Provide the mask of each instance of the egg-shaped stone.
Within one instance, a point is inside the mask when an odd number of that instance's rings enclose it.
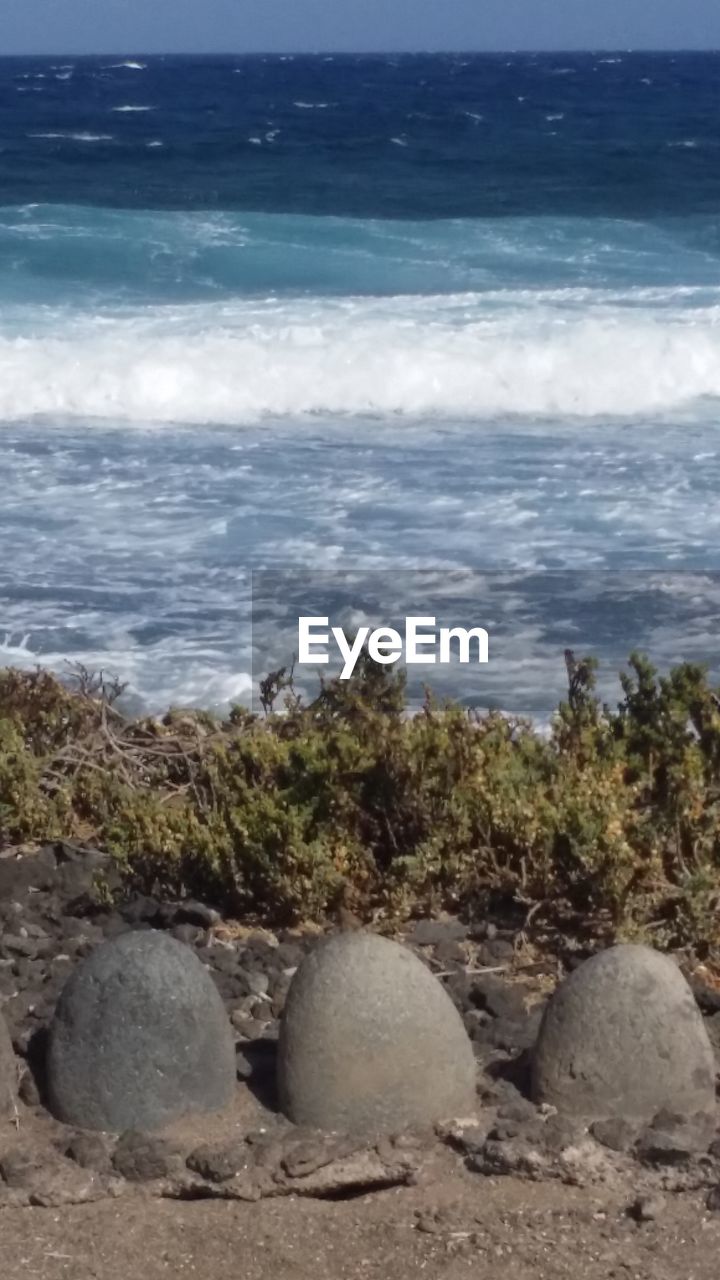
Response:
[[[673,960],[643,945],[617,945],[587,960],[558,988],[546,1008],[535,1049],[533,1065],[533,1092],[536,1102],[551,1104],[562,1112],[596,1119],[616,1117],[649,1121],[663,1109],[684,1116],[713,1113],[715,1105],[715,1061],[708,1035],[690,988]]]
[[[345,932],[319,943],[300,965],[289,990],[280,1031],[278,1077],[280,1104],[289,1118],[299,1125],[349,1132],[382,1133],[472,1114],[476,1103],[476,1068],[472,1048],[460,1016],[441,984],[413,952],[395,942],[364,932]]]
[[[62,992],[50,1027],[47,1066],[47,1092],[50,1109],[59,1120],[93,1130],[156,1129],[183,1115],[222,1109],[231,1099],[236,1079],[236,1061],[232,1031],[221,999],[211,977],[191,949],[166,934],[155,931],[130,932],[101,945],[86,958],[68,980]]]

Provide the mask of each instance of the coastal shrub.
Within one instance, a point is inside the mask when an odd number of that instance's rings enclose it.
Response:
[[[661,677],[643,655],[631,654],[617,707],[604,706],[595,693],[596,663],[567,654],[568,692],[553,718],[549,735],[537,732],[531,721],[494,712],[481,715],[427,696],[419,714],[407,715],[403,672],[361,660],[351,681],[327,681],[313,700],[299,698],[286,671],[272,673],[263,684],[263,715],[238,707],[224,720],[205,712],[172,710],[163,719],[126,717],[117,707],[121,686],[83,672],[66,682],[46,672],[0,671],[0,839],[6,848],[64,838],[92,842],[113,853],[128,885],[167,894],[199,893],[230,911],[276,920],[320,919],[342,904],[365,918],[377,912],[399,915],[436,908],[512,910],[529,919],[550,921],[568,914],[613,938],[651,935],[657,945],[693,944],[705,953],[720,944],[720,700],[702,667],[684,663]]]

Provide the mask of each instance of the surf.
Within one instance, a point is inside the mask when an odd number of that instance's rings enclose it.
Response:
[[[720,306],[661,308],[582,304],[575,313],[553,303],[491,306],[483,295],[420,297],[272,300],[216,305],[145,308],[120,314],[44,314],[41,329],[36,318],[14,316],[15,334],[0,334],[0,417],[9,420],[44,415],[143,423],[218,423],[238,425],[270,418],[315,415],[488,419],[501,415],[596,417],[658,415],[720,399]]]

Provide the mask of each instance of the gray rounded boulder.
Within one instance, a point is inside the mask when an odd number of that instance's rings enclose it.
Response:
[[[715,1105],[715,1060],[706,1030],[688,983],[672,960],[645,946],[618,945],[586,961],[558,989],[546,1008],[536,1045],[533,1064],[533,1091],[536,1102],[553,1104],[560,1112],[593,1119],[623,1118],[647,1121],[664,1110],[683,1116],[713,1113]]]
[[[415,954],[395,942],[363,932],[348,932],[319,943],[302,963],[289,989],[280,1030],[278,1066],[278,1084],[281,1107],[294,1123],[321,1129],[378,1134],[472,1113],[475,1103],[476,1068],[473,1051],[461,1019],[445,990]]]
[[[16,1101],[17,1079],[17,1067],[11,1038],[3,1017],[0,1014],[0,1116],[4,1116],[13,1110]]]
[[[50,1029],[47,1065],[47,1088],[49,1108],[58,1119],[83,1128],[98,1130],[155,1129],[185,1114],[221,1110],[231,1099],[236,1078],[236,1062],[232,1031],[220,996],[209,974],[189,947],[158,931],[130,932],[100,946],[75,970],[63,989]]]

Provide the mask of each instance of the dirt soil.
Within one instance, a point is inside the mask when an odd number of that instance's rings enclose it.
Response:
[[[720,1255],[720,1214],[705,1209],[702,1195],[672,1195],[649,1206],[654,1219],[640,1224],[631,1217],[626,1194],[504,1179],[479,1178],[449,1164],[418,1185],[332,1202],[291,1198],[254,1203],[152,1201],[140,1195],[59,1210],[30,1208],[2,1212],[2,1280],[158,1280],[171,1276],[209,1280],[238,1275],[247,1280],[415,1280],[416,1275],[447,1280],[470,1276],[486,1280],[717,1280]]]

